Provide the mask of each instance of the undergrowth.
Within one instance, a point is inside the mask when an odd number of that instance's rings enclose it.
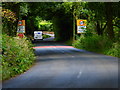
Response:
[[[30,68],[30,67],[33,63],[35,59],[35,54],[34,56],[32,45],[30,41],[29,41],[25,38],[11,37],[5,34],[3,34],[2,37],[2,80],[8,79],[16,75],[24,72],[25,71]]]
[[[96,35],[87,36],[81,35],[73,44],[73,46],[80,49],[84,49],[90,51],[104,54],[113,56],[118,57],[120,57],[120,43],[118,42],[114,42],[108,38],[104,36],[100,36]]]

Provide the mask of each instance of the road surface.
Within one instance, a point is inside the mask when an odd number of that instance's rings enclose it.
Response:
[[[118,88],[118,58],[104,55],[98,54],[93,53],[78,49],[74,48],[70,46],[67,46],[61,43],[51,42],[47,42],[44,41],[40,43],[36,43],[35,51],[37,58],[35,65],[26,72],[16,77],[9,80],[3,82],[3,88]]]

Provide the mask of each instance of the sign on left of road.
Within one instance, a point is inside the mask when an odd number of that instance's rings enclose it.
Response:
[[[25,20],[19,20],[18,23],[17,33],[25,33]]]

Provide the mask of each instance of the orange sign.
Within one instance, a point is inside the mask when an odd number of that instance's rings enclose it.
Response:
[[[25,20],[19,20],[18,22],[18,26],[25,26]]]
[[[88,20],[84,20],[81,19],[77,20],[77,33],[84,33],[86,29],[87,21]]]
[[[22,25],[25,26],[25,20],[22,20]]]
[[[87,22],[87,20],[77,20],[77,26],[86,26]]]

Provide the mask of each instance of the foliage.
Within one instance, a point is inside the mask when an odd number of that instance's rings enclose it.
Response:
[[[34,23],[35,27],[39,28],[39,22],[43,21],[41,20],[43,19],[38,16],[36,16],[34,20]],[[33,18],[32,17],[32,19],[33,19]]]
[[[21,73],[25,71],[33,64],[35,57],[33,52],[32,45],[29,41],[24,38],[23,39],[21,38],[15,37],[11,37],[5,34],[3,34],[2,37],[2,47],[3,45],[2,50],[3,50],[2,53],[3,54],[2,57],[2,66],[3,70],[2,68],[3,73],[2,71],[3,76],[2,79],[4,80],[14,76]]]
[[[41,36],[43,37],[43,39],[51,37],[51,36],[45,34]]]
[[[111,55],[112,56],[119,57],[120,59],[120,42],[115,42],[117,43],[113,43],[112,46],[109,50],[105,51],[104,54]]]
[[[15,35],[16,29],[15,31],[16,27],[15,29],[16,25],[15,27],[14,25],[17,20],[16,14],[12,11],[8,9],[2,9],[2,23],[3,29],[2,27],[3,31],[3,32],[8,33],[6,34],[13,36],[11,35]]]
[[[119,42],[115,43],[105,36],[91,35],[93,36],[86,36],[82,35],[82,36],[77,39],[79,40],[77,40],[73,43],[73,47],[74,46],[77,48],[84,49],[90,51],[91,51],[99,53],[103,53],[104,54],[113,56],[120,57],[120,43]]]
[[[28,5],[28,4],[24,2],[23,2],[21,3],[20,4],[20,9],[19,18],[21,18],[28,15],[28,10],[29,12]]]
[[[89,2],[87,5],[87,9],[93,13],[95,15],[93,16],[94,15],[89,16],[90,18],[91,19],[91,16],[94,17],[94,20],[96,27],[96,29],[95,29],[98,35],[101,35],[106,34],[106,36],[112,39],[114,39],[115,33],[114,35],[115,31],[113,31],[113,21],[118,21],[114,19],[119,18],[119,13],[120,7],[119,7],[120,5],[118,1],[118,3],[110,2],[93,2],[95,3]],[[114,25],[118,26],[117,23]],[[91,20],[89,21],[93,21],[93,19]]]
[[[16,17],[15,12],[14,14],[11,10],[7,9],[2,9],[2,17],[6,19],[7,19],[7,21],[15,22],[17,18]]]
[[[112,41],[111,41],[109,42],[102,40],[103,39],[108,40],[108,37],[114,40],[115,43],[120,41],[120,11],[119,13],[120,7],[120,2],[115,3],[113,2],[69,2],[25,2],[23,3],[15,2],[13,3],[3,3],[3,6],[4,8],[9,10],[16,14],[16,18],[21,17],[21,19],[25,19],[26,21],[26,34],[32,36],[34,31],[34,30],[38,30],[40,29],[44,30],[45,29],[49,30],[49,28],[52,28],[55,33],[56,40],[63,41],[71,40],[72,37],[75,36],[76,32],[75,25],[75,19],[87,19],[88,24],[87,25],[87,30],[84,38],[82,38],[80,37],[82,41],[85,45],[85,47],[89,47],[86,45],[92,45],[90,47],[98,51],[102,52],[105,50],[102,50],[106,47],[105,41],[106,43],[110,43],[112,42],[111,47],[113,46],[115,49],[116,45],[115,47]],[[3,28],[3,30],[5,30],[11,34],[12,33],[16,31],[17,30],[13,27],[16,27],[14,23],[7,22],[7,19],[4,23]],[[52,26],[52,24],[39,23],[43,20],[47,20],[46,21],[50,20],[53,24],[53,28]],[[96,47],[100,44],[102,49]],[[79,43],[82,43],[77,40],[79,45]],[[15,6],[18,8],[13,8]],[[85,42],[83,41],[85,40],[88,42]],[[102,42],[98,41],[101,40]],[[94,44],[92,47],[93,42]],[[6,26],[7,28],[7,29],[5,28]],[[19,15],[18,13],[19,11]],[[115,37],[115,41],[114,39]]]
[[[71,39],[66,41],[65,44],[71,46],[72,46],[73,43],[72,38]]]
[[[112,3],[96,2],[88,2],[84,4],[86,6],[84,7],[83,5],[83,9],[81,14],[85,12],[88,16],[87,21],[87,29],[85,33],[79,37],[77,37],[77,40],[73,43],[73,47],[74,46],[78,48],[83,49],[90,51],[101,53],[114,56],[120,57],[119,53],[120,48],[119,44],[120,40],[120,32],[119,21],[119,17],[118,13],[120,8],[119,7],[119,3]]]
[[[34,37],[30,35],[26,35],[27,39],[27,40],[31,41],[35,38]]]
[[[53,31],[53,24],[49,21],[43,20],[39,22],[39,29],[42,30]]]
[[[58,3],[52,2],[53,3],[47,2],[31,2],[33,3],[30,2],[28,3],[26,4],[28,4],[29,14],[31,16],[36,16],[34,17],[38,16],[42,18],[44,21],[44,19],[47,20],[51,20],[51,17],[53,17],[55,13],[56,8],[55,8]]]
[[[72,21],[73,23],[72,18],[73,18],[72,13],[72,8],[70,4],[69,3],[57,2],[50,2],[52,3],[47,2],[43,3],[45,2],[41,2],[37,3],[36,2],[32,3],[28,3],[28,11],[29,9],[28,16],[26,17],[28,22],[28,19],[30,24],[27,24],[30,26],[27,26],[28,33],[33,35],[33,31],[36,30],[45,30],[43,29],[51,31],[53,30],[54,31],[56,36],[56,40],[60,40],[60,38],[63,40],[70,39],[68,38],[72,37]],[[48,21],[48,20],[52,21],[53,25],[52,24],[48,24],[44,25],[46,24],[43,25],[39,24],[39,18],[43,18],[41,19],[44,20]],[[70,10],[66,9],[69,8],[70,5],[71,9]],[[30,29],[32,33],[29,32]],[[30,17],[33,17],[31,20]],[[34,19],[36,18],[37,20]],[[58,20],[57,22],[55,21]],[[64,35],[67,34],[69,35]],[[54,25],[54,29],[53,27]],[[64,5],[65,4],[67,5]],[[68,32],[69,31],[71,32]]]
[[[21,2],[3,2],[2,5],[2,9],[3,7],[2,12],[2,20],[3,32],[4,32],[11,36],[15,36],[16,34],[17,28],[18,20],[20,20],[22,16],[26,16],[28,13],[27,5],[24,1],[23,3]]]

